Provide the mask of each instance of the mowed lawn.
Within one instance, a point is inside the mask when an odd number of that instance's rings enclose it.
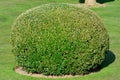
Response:
[[[98,72],[93,73],[88,75],[75,77],[71,78],[60,78],[56,79],[48,78],[38,78],[21,75],[14,72],[13,68],[15,67],[15,63],[14,56],[11,51],[10,40],[11,25],[12,25],[17,16],[28,9],[32,8],[33,7],[38,6],[42,4],[51,3],[57,3],[55,2],[64,3],[62,2],[78,4],[79,2],[79,0],[0,0],[0,80],[120,80],[120,0],[115,0],[111,2],[106,2],[106,7],[92,8],[91,9],[98,13],[103,21],[108,32],[110,37],[110,50],[114,56],[114,60],[106,66],[103,68]],[[108,57],[107,61],[108,60],[110,60],[111,62],[112,57]]]

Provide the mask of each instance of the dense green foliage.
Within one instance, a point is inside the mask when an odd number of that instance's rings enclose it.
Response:
[[[77,7],[73,5],[65,4],[45,4],[47,5],[42,5],[38,7],[29,10],[19,16],[15,22],[12,28],[11,39],[13,53],[15,54],[18,65],[19,66],[23,67],[26,71],[36,73],[42,73],[46,75],[51,75],[76,74],[81,74],[88,73],[90,69],[94,69],[95,68],[100,64],[101,64],[105,57],[105,53],[108,51],[109,47],[109,37],[105,28],[99,17],[93,12],[87,9],[85,9],[81,7]]]

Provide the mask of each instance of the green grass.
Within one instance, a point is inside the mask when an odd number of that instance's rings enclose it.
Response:
[[[11,53],[10,38],[11,26],[14,21],[18,15],[30,8],[41,5],[41,4],[57,2],[77,3],[78,3],[78,0],[0,0],[0,80],[53,80],[53,79],[39,78],[25,76],[15,73],[13,69],[15,65],[14,55]],[[95,12],[99,14],[102,19],[104,23],[106,28],[108,31],[110,38],[110,50],[114,53],[115,57],[115,61],[107,66],[103,68],[103,69],[98,72],[84,76],[82,76],[71,78],[63,78],[55,79],[56,80],[120,80],[120,48],[120,28],[119,30],[120,26],[120,0],[114,0],[116,1],[106,3],[107,6],[106,7],[92,8]]]

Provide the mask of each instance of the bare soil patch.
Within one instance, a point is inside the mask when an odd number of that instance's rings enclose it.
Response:
[[[19,67],[15,69],[15,72],[23,75],[29,76],[36,77],[49,78],[66,78],[77,77],[81,75],[73,75],[75,76],[71,75],[67,75],[57,76],[46,76],[42,74],[33,73],[29,73],[23,70],[22,67]]]

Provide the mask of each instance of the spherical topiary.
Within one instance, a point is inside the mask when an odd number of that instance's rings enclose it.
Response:
[[[87,72],[91,69],[97,68],[96,67],[101,64],[105,57],[105,53],[108,51],[109,47],[109,38],[106,29],[105,29],[103,24],[97,15],[93,12],[87,9],[80,7],[75,6],[71,4],[62,4],[58,3],[60,4],[50,4],[42,5],[38,7],[31,9],[20,15],[16,20],[12,28],[11,39],[12,46],[12,50],[16,57],[16,60],[18,64],[18,66],[20,66],[25,70],[29,72],[36,73],[42,73],[46,75],[59,75],[72,74],[72,75],[76,74],[80,74],[89,73]]]

